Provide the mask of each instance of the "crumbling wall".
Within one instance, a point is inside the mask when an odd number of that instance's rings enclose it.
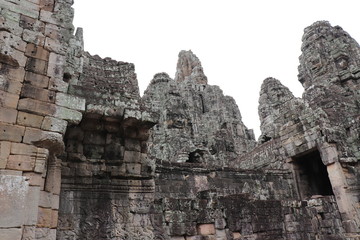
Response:
[[[237,171],[233,169],[220,170],[204,168],[199,164],[167,163],[163,165],[157,164],[155,184],[155,200],[152,209],[152,218],[155,234],[160,239],[201,239],[201,235],[221,239],[230,239],[241,231],[244,237],[248,231],[253,231],[246,225],[257,224],[259,214],[268,218],[269,222],[276,220],[281,232],[282,222],[277,218],[281,218],[281,214],[263,212],[264,208],[258,208],[264,201],[271,208],[281,208],[280,199],[295,199],[295,189],[291,189],[293,185],[291,172],[287,171]],[[257,212],[246,208],[257,208]],[[254,232],[265,231],[261,229]]]
[[[284,171],[271,171],[267,172],[259,171],[233,171],[229,170],[222,172],[196,168],[195,172],[187,168],[171,165],[159,169],[156,185],[155,199],[151,209],[151,218],[156,238],[163,239],[187,240],[192,239],[268,239],[346,239],[339,211],[334,197],[332,196],[300,201],[294,200],[295,196],[288,194],[293,187],[291,173]]]
[[[139,91],[133,64],[122,62],[118,62],[109,58],[103,59],[84,52],[83,57],[83,71],[77,79],[72,79],[70,85],[69,92],[76,96],[80,96],[86,99],[86,109],[83,119],[79,125],[67,128],[65,139],[65,154],[61,155],[62,163],[62,171],[61,194],[59,214],[58,239],[153,239],[153,232],[148,213],[154,194],[154,162],[147,157],[148,131],[156,120],[152,114],[141,110]]]

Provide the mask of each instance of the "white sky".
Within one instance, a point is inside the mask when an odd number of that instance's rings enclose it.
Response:
[[[85,50],[103,57],[110,57],[119,61],[131,62],[135,64],[141,95],[146,88],[155,73],[166,72],[174,79],[178,53],[182,50],[192,50],[200,59],[209,84],[220,86],[224,93],[235,98],[246,126],[255,130],[256,137],[260,134],[257,110],[260,87],[263,80],[267,77],[274,77],[278,79],[293,92],[295,96],[301,97],[303,89],[297,78],[302,34],[304,28],[319,20],[328,20],[333,26],[339,25],[353,37],[360,42],[360,0],[216,0],[75,0],[75,13],[74,26],[84,28]]]

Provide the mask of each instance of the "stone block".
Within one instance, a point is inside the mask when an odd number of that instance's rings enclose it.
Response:
[[[39,6],[39,5],[32,3],[28,1],[19,1],[18,4],[14,4],[10,2],[6,1],[1,1],[0,3],[0,7],[8,9],[15,13],[19,13],[23,15],[31,17],[37,19],[39,16],[39,11],[40,13]]]
[[[1,75],[0,78],[0,89],[4,91],[9,93],[18,94],[21,92],[22,84],[20,81],[10,80],[7,76],[3,75]]]
[[[0,121],[0,141],[4,141],[21,142],[24,135],[25,127],[7,124],[8,123],[1,123]]]
[[[42,228],[36,228],[35,235],[35,239],[38,240],[56,240],[56,229]]]
[[[49,155],[49,150],[44,148],[38,148],[38,150],[36,158],[35,167],[34,171],[38,173],[44,173],[46,169],[45,170],[46,165]]]
[[[224,218],[217,218],[219,219],[215,219],[215,228],[218,229],[225,229],[226,225],[226,222]]]
[[[86,117],[83,122],[82,120],[81,127],[81,128],[86,129],[88,131],[94,131],[98,132],[100,131],[104,132],[104,125],[103,121],[101,121],[97,118],[89,118],[89,115],[87,114],[86,113]]]
[[[30,240],[35,239],[35,235],[36,227],[34,226],[24,226],[23,229],[23,234],[22,239]]]
[[[10,154],[11,146],[11,142],[4,141],[0,141],[0,169],[1,169],[5,168],[8,160],[8,158]]]
[[[66,60],[65,56],[58,54],[52,52],[51,54],[50,52],[49,60],[48,64],[47,75],[53,77],[51,78],[63,79],[63,71]]]
[[[140,152],[130,151],[125,151],[124,156],[124,162],[129,163],[141,163],[141,154]]]
[[[38,208],[40,192],[40,187],[38,186],[30,186],[29,189],[26,199],[25,205],[26,213],[24,225],[29,225],[27,226],[36,225],[38,216]]]
[[[199,235],[204,235],[202,236],[210,235],[214,235],[216,234],[215,225],[213,224],[199,224],[197,227],[197,231]]]
[[[45,24],[42,22],[36,19],[22,15],[20,17],[20,22],[19,22],[21,27],[25,29],[27,29],[31,31],[37,32],[44,33],[45,29]],[[36,1],[38,0],[33,0]]]
[[[66,49],[64,49],[64,46],[56,39],[54,39],[47,37],[46,36],[45,41],[44,48],[52,52],[63,55],[67,54],[66,53]]]
[[[45,36],[50,38],[53,39],[60,39],[62,36],[62,34],[61,34],[59,26],[53,24],[47,23],[45,29]]]
[[[328,165],[338,161],[339,160],[338,153],[336,146],[336,144],[333,144],[325,143],[320,147],[320,151],[322,162],[325,164],[323,165]]]
[[[106,133],[102,132],[92,131],[86,131],[84,137],[84,144],[104,145],[105,145],[106,141]]]
[[[35,159],[37,159],[33,156],[21,155],[10,155],[7,162],[6,168],[9,169],[23,171],[33,171],[33,170],[35,166]]]
[[[53,195],[52,193],[45,191],[40,191],[40,196],[39,207],[46,208],[51,208],[52,195]]]
[[[120,131],[120,123],[116,122],[106,122],[106,124],[104,126],[105,130],[110,133],[115,133]]]
[[[57,227],[58,223],[58,210],[56,210],[52,209],[51,216],[51,223],[50,227],[53,229]]]
[[[87,159],[83,159],[83,153],[84,152],[83,145],[81,142],[74,140],[69,139],[69,140],[66,141],[66,151],[68,154],[68,159],[76,159],[82,161],[81,159],[82,159],[85,161]]]
[[[43,190],[45,179],[41,176],[43,175],[39,173],[29,172],[24,172],[23,175],[27,180],[30,186],[39,186],[41,190],[42,188]]]
[[[25,74],[25,69],[22,67],[21,67],[14,69],[15,68],[11,68],[6,71],[8,71],[6,77],[10,80],[21,82],[23,82]]]
[[[37,227],[43,228],[42,227],[50,228],[52,224],[52,210],[51,208],[47,208],[39,207],[38,210],[38,216]]]
[[[17,122],[15,122],[19,125],[31,127],[36,128],[40,128],[44,118],[45,117],[41,116],[19,111],[17,117]]]
[[[26,72],[25,78],[25,82],[27,82],[34,86],[42,88],[46,88],[48,87],[50,78],[47,76],[38,74],[31,72]]]
[[[46,23],[50,23],[56,25],[58,24],[58,22],[56,18],[54,16],[53,12],[49,11],[47,11],[44,9],[43,8],[40,12],[40,20]],[[45,0],[41,0],[43,1]]]
[[[82,113],[78,111],[59,106],[56,106],[56,110],[53,116],[57,118],[66,120],[71,124],[75,124],[75,125],[79,124],[82,118]]]
[[[84,98],[77,97],[62,93],[57,93],[55,103],[58,105],[68,108],[80,111],[85,111],[85,102],[86,102]]]
[[[20,18],[20,14],[9,10],[10,9],[4,8],[1,13],[2,13],[2,17],[3,15],[7,21],[12,21],[19,22]],[[15,0],[7,0],[8,2],[12,2],[16,4]]]
[[[56,164],[59,166],[55,166],[55,165],[49,167],[48,170],[47,174],[48,174],[45,185],[45,191],[52,192],[53,194],[60,195],[61,185],[61,167],[59,163]],[[55,159],[53,159],[49,161],[52,161],[52,164],[54,164],[53,162],[57,160]]]
[[[54,103],[55,101],[55,92],[53,91],[37,87],[30,84],[25,83],[23,86],[21,93],[21,97],[30,98],[46,102]]]
[[[14,68],[23,67],[25,66],[27,59],[27,58],[24,54],[24,53],[9,46],[2,46],[2,48],[0,48],[1,57],[2,59],[2,63],[8,64]]]
[[[23,172],[21,171],[10,170],[6,170],[0,169],[0,175],[5,175],[18,176],[22,176]]]
[[[197,235],[195,236],[186,236],[185,239],[188,240],[203,240],[203,236]]]
[[[141,164],[133,163],[127,163],[125,164],[126,172],[127,174],[134,175],[140,175],[141,173]]]
[[[17,21],[15,21],[5,17],[3,14],[4,11],[2,11],[2,14],[0,18],[0,23],[4,30],[10,32],[15,35],[21,37],[23,29],[19,26],[19,22]]]
[[[44,11],[51,12],[53,11],[54,7],[54,0],[41,0],[39,1],[40,5],[40,9]]]
[[[236,240],[242,239],[241,238],[241,234],[238,232],[233,232],[232,236],[233,234],[233,239]]]
[[[35,73],[39,74],[46,75],[47,71],[47,68],[48,62],[46,61],[34,58],[28,58],[27,62],[26,63],[25,70]]]
[[[29,189],[29,185],[25,177],[21,176],[5,175],[0,175],[0,201],[1,211],[0,224],[0,228],[9,228],[18,227],[22,226],[25,222],[26,216],[25,204]]]
[[[226,230],[216,230],[216,240],[227,240],[227,237]]]
[[[24,29],[23,34],[23,39],[24,41],[32,43],[36,45],[40,45],[43,46],[45,42],[45,35],[44,37],[43,33],[34,31],[28,29]]]
[[[14,124],[16,121],[18,111],[14,109],[8,108],[0,107],[0,122],[10,123]]]
[[[104,154],[104,146],[94,145],[84,145],[83,149],[84,155],[85,156],[88,158],[95,159],[102,159]]]
[[[38,158],[35,163],[35,165],[34,172],[39,173],[45,173],[46,167],[46,161],[41,160],[40,162]]]
[[[54,90],[58,92],[62,92],[66,93],[68,91],[69,83],[66,82],[61,79],[57,78],[51,78],[49,82],[49,90]]]
[[[37,154],[37,147],[34,147],[36,146],[20,143],[11,143],[11,154],[16,155],[21,155],[36,156]]]
[[[37,100],[29,98],[24,98],[19,100],[18,109],[19,110],[21,110],[27,112],[35,113],[42,116],[46,116],[46,115],[50,116],[54,115],[56,111],[56,107],[55,104],[50,103]]]
[[[21,240],[22,238],[22,229],[20,228],[8,228],[4,229],[0,229],[0,239],[3,240]]]
[[[141,151],[141,144],[139,140],[131,139],[125,139],[125,150],[130,151],[142,152]]]
[[[104,159],[111,160],[120,160],[124,158],[124,147],[119,143],[114,143],[113,141],[113,143],[105,145],[105,150]]]
[[[46,50],[40,46],[38,46],[32,43],[28,43],[26,46],[26,48],[25,55],[29,57],[46,61],[50,60],[49,59],[49,51]]]
[[[51,208],[55,210],[58,210],[60,205],[60,196],[56,194],[52,194],[51,201]]]
[[[6,92],[2,90],[0,90],[0,106],[5,107],[12,108],[16,109],[16,108],[18,104],[19,99],[19,95]]]
[[[46,130],[50,131],[57,132],[64,134],[66,131],[67,125],[67,121],[64,120],[51,117],[45,117],[41,127],[42,130]]]
[[[209,235],[205,236],[202,236],[202,240],[218,240],[216,236],[214,235]],[[223,240],[220,238],[219,238],[219,239]],[[227,240],[226,238],[225,240]]]
[[[22,86],[22,83],[18,81],[8,80],[8,87],[6,91],[10,93],[12,93],[18,95],[20,94]]]
[[[25,7],[23,8],[30,9],[36,11],[38,11],[39,13],[40,9],[39,4],[37,0],[24,0],[26,1],[21,1],[20,6]]]

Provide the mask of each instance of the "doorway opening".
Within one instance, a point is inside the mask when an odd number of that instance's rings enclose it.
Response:
[[[293,157],[294,169],[299,193],[301,199],[309,198],[314,195],[324,195],[322,196],[334,195],[329,177],[328,178],[327,168],[323,163],[321,159],[320,153],[317,149],[310,152],[297,157]]]

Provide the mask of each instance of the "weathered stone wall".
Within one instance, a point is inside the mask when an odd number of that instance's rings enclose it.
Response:
[[[55,239],[58,225],[59,205],[60,200],[60,230],[57,237],[73,236],[88,239],[98,236],[119,237],[123,233],[133,240],[147,231],[152,233],[147,223],[136,225],[139,221],[133,219],[147,219],[142,202],[151,201],[154,190],[152,175],[154,171],[154,163],[146,158],[148,131],[155,120],[153,115],[141,110],[138,87],[133,64],[124,63],[89,55],[83,51],[82,29],[78,29],[74,36],[72,21],[73,16],[72,1],[59,0],[33,1],[0,1],[1,30],[0,53],[1,70],[0,109],[0,205],[3,206],[0,227],[0,239]],[[103,209],[103,224],[98,224],[91,233],[87,228],[98,221],[96,209]],[[104,216],[113,216],[110,221]]]
[[[62,139],[68,124],[77,124],[81,120],[85,105],[84,100],[67,94],[68,83],[64,77],[63,72],[69,40],[73,32],[72,19],[73,15],[72,2],[63,0],[33,1],[23,0],[19,1],[3,0],[0,4],[1,39],[0,44],[0,60],[1,64],[0,91],[0,198],[1,213],[0,239],[55,239],[58,216],[60,185],[60,163],[57,156],[65,148]]]
[[[62,158],[62,185],[59,218],[58,239],[65,239],[69,238],[78,239],[137,239],[141,234],[151,239],[152,229],[147,215],[149,206],[153,199],[154,183],[152,177],[154,168],[152,162],[147,162],[146,149],[147,129],[141,127],[141,123],[137,122],[133,125],[127,126],[127,121],[107,121],[103,119],[85,118],[78,127],[68,128],[65,138],[66,152]]]
[[[309,239],[345,239],[345,233],[337,205],[333,196],[300,201],[283,199],[295,197],[289,195],[289,191],[283,191],[279,189],[291,189],[290,181],[286,181],[291,174],[284,172],[233,172],[229,171],[218,173],[206,170],[200,171],[192,171],[182,169],[182,175],[180,169],[171,168],[168,173],[164,173],[164,169],[160,170],[156,183],[155,201],[151,211],[151,218],[156,239],[174,239],[178,240],[197,239]],[[272,185],[272,193],[266,194],[270,188],[267,184]]]
[[[243,236],[266,229],[270,231],[273,227],[264,227],[260,230],[252,230],[251,224],[259,224],[258,215],[262,216],[272,223],[275,219],[281,234],[282,227],[281,215],[274,211],[264,212],[264,207],[258,209],[264,202],[268,208],[281,210],[280,199],[294,199],[296,193],[293,187],[291,172],[278,170],[274,171],[237,171],[233,169],[221,170],[203,168],[200,164],[190,164],[168,163],[163,165],[157,164],[155,184],[155,200],[152,209],[152,220],[156,236],[161,239],[199,239],[208,235],[208,239],[233,239],[240,231]]]
[[[82,53],[82,71],[76,79],[71,76],[69,92],[86,100],[86,108],[83,119],[78,126],[68,127],[65,136],[65,154],[61,155],[62,165],[62,178],[58,233],[57,239],[153,239],[153,232],[149,216],[149,206],[153,202],[154,184],[153,176],[155,162],[147,157],[148,131],[156,120],[153,114],[141,110],[139,91],[133,64],[116,61],[108,58],[104,59],[86,53]]]
[[[302,99],[295,98],[278,80],[271,78],[265,80],[260,92],[259,109],[262,133],[259,142],[255,141],[253,132],[242,123],[240,113],[233,99],[224,95],[218,87],[209,85],[199,59],[190,51],[180,51],[175,81],[165,73],[156,74],[141,99],[133,64],[92,56],[83,49],[82,29],[78,29],[74,36],[72,0],[2,0],[0,4],[0,160],[0,239],[8,240],[37,239],[244,239],[358,239],[360,222],[359,106],[360,47],[345,31],[326,22],[317,22],[305,29],[299,68],[299,79],[305,89]]]

